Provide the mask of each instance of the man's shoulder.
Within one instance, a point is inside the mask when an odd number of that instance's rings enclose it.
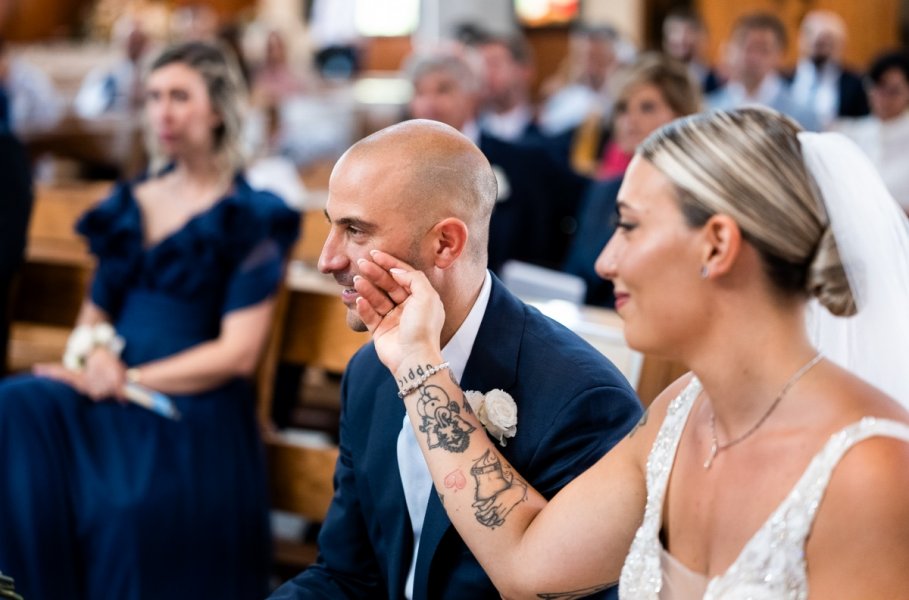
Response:
[[[619,387],[630,391],[631,387],[627,380],[610,360],[585,340],[562,324],[541,312],[533,306],[525,305],[526,320],[524,334],[521,341],[519,370],[526,371],[540,368],[544,378],[569,395],[578,394],[595,387]]]
[[[349,361],[344,371],[342,388],[346,391],[347,400],[373,394],[379,385],[385,381],[391,379],[391,375],[379,359],[372,342],[370,341],[360,348]]]

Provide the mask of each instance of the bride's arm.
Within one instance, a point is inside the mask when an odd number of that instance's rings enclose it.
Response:
[[[549,505],[497,450],[469,406],[461,389],[446,369],[427,378],[403,399],[440,497],[450,519],[504,597],[576,598],[615,583],[634,533],[642,517],[646,494],[642,463],[658,426],[644,417],[640,426],[601,460],[557,494]],[[357,281],[359,315],[373,334],[377,352],[397,380],[400,388],[412,387],[429,368],[443,363],[438,340],[445,314],[440,301],[422,273],[409,271],[390,274],[371,263],[359,265],[362,276]],[[460,410],[440,431],[437,419],[423,420],[437,408],[454,402]],[[384,268],[402,264],[381,253],[374,257]]]

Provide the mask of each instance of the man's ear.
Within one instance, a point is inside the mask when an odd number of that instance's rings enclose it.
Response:
[[[710,217],[702,228],[704,238],[703,265],[706,269],[706,276],[716,276],[728,274],[736,263],[740,255],[743,240],[742,233],[737,223],[727,215],[718,214]]]
[[[440,221],[432,228],[430,233],[433,237],[433,245],[434,265],[441,269],[448,268],[465,252],[469,238],[467,225],[459,219],[450,216]]]

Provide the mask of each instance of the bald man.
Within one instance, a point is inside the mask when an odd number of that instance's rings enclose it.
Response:
[[[351,328],[366,331],[356,313],[354,281],[371,250],[386,250],[422,270],[439,293],[446,310],[441,342],[452,375],[469,391],[505,390],[517,404],[517,431],[502,450],[507,459],[548,498],[608,451],[638,421],[641,409],[632,389],[613,365],[576,335],[514,298],[486,267],[489,219],[496,199],[496,180],[488,161],[476,146],[456,130],[439,122],[415,120],[392,126],[356,143],[338,162],[331,177],[326,212],[331,225],[318,265],[338,281]],[[319,561],[275,592],[272,599],[327,598],[498,599],[498,593],[450,523],[441,504],[398,395],[398,386],[369,343],[349,363],[342,385],[340,455],[335,474],[335,494],[319,538]],[[459,437],[458,407],[451,405],[426,422],[426,433],[440,444],[456,447]],[[446,485],[451,493],[469,493],[454,474]],[[504,479],[477,473],[490,486],[502,485]],[[600,597],[611,597],[615,590],[606,590]]]
[[[841,60],[847,39],[847,30],[845,22],[838,14],[827,10],[815,10],[809,12],[801,22],[799,36],[799,47],[800,57],[794,73],[791,87],[793,96],[798,101],[807,105],[815,112],[822,127],[826,128],[835,119],[845,117],[860,117],[868,114],[870,109],[861,76],[843,67]]]

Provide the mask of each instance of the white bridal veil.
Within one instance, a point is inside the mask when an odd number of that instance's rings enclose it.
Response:
[[[815,300],[811,302],[808,318],[809,334],[823,354],[889,394],[909,409],[909,220],[888,192],[874,167],[858,147],[842,135],[834,133],[800,133],[799,137],[805,162],[822,193],[832,229],[858,309],[857,315],[849,317],[835,317]]]

